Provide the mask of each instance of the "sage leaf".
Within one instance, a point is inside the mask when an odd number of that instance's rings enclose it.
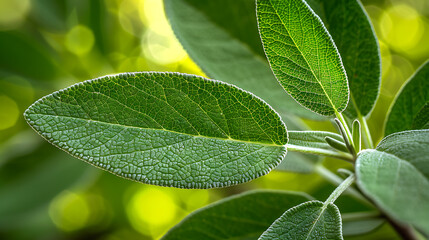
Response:
[[[346,70],[350,88],[350,102],[344,113],[351,118],[356,118],[360,115],[365,116],[371,112],[377,98],[379,92],[381,77],[381,63],[379,47],[375,33],[368,16],[359,0],[333,0],[329,1],[319,0],[313,0],[308,2],[315,12],[320,16],[332,37],[342,58],[342,61]]]
[[[429,130],[412,130],[396,133],[388,136],[382,140],[375,150],[365,150],[358,155],[356,166],[356,172],[358,179],[357,183],[361,190],[377,204],[381,208],[396,219],[413,225],[420,230],[429,235],[429,218],[428,218],[429,206]]]
[[[389,111],[385,128],[385,134],[388,135],[392,133],[401,131],[425,128],[425,129],[429,128],[429,108],[427,107],[429,103],[429,61],[426,61],[404,85],[397,95]]]
[[[262,47],[257,27],[255,0],[204,0],[164,0],[166,14],[176,36],[190,56],[203,70],[206,74],[212,78],[227,82],[249,91],[262,98],[269,104],[281,115],[296,115],[307,118],[320,119],[318,115],[303,108],[284,92],[272,73]]]
[[[310,173],[314,172],[316,166],[321,160],[322,159],[318,156],[313,155],[309,154],[304,154],[299,152],[295,152],[289,151],[287,155],[283,160],[275,169],[275,170],[280,171],[290,172],[301,173]]]
[[[312,199],[308,195],[301,193],[267,190],[258,190],[256,191],[251,191],[224,199],[194,212],[189,215],[167,233],[161,240],[183,239],[196,240],[204,239],[206,240],[215,239],[257,239],[263,232],[267,228],[286,210],[301,203]]]
[[[288,131],[289,139],[288,145],[293,145],[307,147],[325,149],[332,149],[332,147],[325,141],[325,137],[329,137],[338,141],[343,142],[344,142],[343,138],[338,134],[330,132],[322,131]]]
[[[343,236],[351,236],[362,235],[367,234],[375,230],[385,223],[385,220],[380,218],[368,218],[370,219],[365,219],[350,221],[343,221],[342,228]]]
[[[347,77],[338,52],[331,37],[321,21],[303,0],[257,0],[257,14],[260,33],[264,48],[274,74],[285,90],[297,101],[305,107],[321,115],[330,116],[339,113],[347,107],[349,96]]]
[[[150,184],[183,188],[204,188],[221,187],[246,182],[265,174],[278,165],[285,155],[287,139],[286,129],[277,113],[264,102],[253,95],[234,86],[192,75],[173,73],[145,72],[147,73],[131,73],[108,76],[80,83],[42,98],[26,110],[25,117],[29,124],[48,141],[72,155],[93,165],[125,178]]]
[[[325,203],[318,201],[308,201],[288,210],[279,218],[263,233],[259,239],[263,240],[268,239],[289,239],[293,240],[320,239],[343,239],[341,231],[341,217],[338,208],[332,203]]]

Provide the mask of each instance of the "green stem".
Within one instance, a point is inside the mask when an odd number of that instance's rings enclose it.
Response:
[[[355,179],[355,175],[353,174],[352,174],[343,181],[331,194],[325,202],[325,204],[331,203],[335,202],[335,201],[349,186],[353,183]]]
[[[288,151],[300,152],[304,153],[308,153],[312,154],[325,156],[345,160],[349,162],[353,162],[353,157],[352,155],[348,153],[340,152],[329,150],[317,148],[306,147],[289,144],[286,145]]]
[[[367,124],[366,118],[359,114],[358,117],[359,120],[362,125],[363,130],[365,137],[365,147],[368,148],[373,149],[374,147],[370,131],[369,132],[369,128]]]
[[[337,186],[341,184],[343,181],[343,179],[332,172],[322,165],[320,164],[315,166],[315,172],[316,172],[325,179],[332,184]],[[355,189],[354,188],[350,188],[346,190],[345,194],[348,194],[366,204],[370,206],[374,205],[369,201],[360,193]]]
[[[352,147],[353,145],[354,147],[352,135],[346,122],[342,114],[337,112],[335,112],[336,116],[343,126],[345,130],[347,137],[348,140]]]

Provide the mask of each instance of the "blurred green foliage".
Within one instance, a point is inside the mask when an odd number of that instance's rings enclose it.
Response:
[[[175,38],[164,16],[162,0],[0,0],[0,239],[156,239],[192,211],[225,196],[256,188],[283,189],[305,191],[317,198],[325,199],[334,187],[316,174],[300,174],[276,172],[246,184],[222,189],[202,190],[181,190],[145,185],[127,181],[89,166],[71,157],[47,143],[33,132],[23,119],[22,113],[32,102],[47,94],[75,83],[109,74],[132,71],[174,71],[203,75],[200,69],[191,61]],[[365,7],[372,20],[380,42],[383,65],[383,78],[380,96],[369,122],[369,126],[376,134],[375,139],[380,139],[384,134],[377,130],[382,129],[384,118],[389,105],[402,84],[429,56],[429,0],[383,0],[377,1],[363,0]],[[368,208],[343,196],[337,202],[343,212],[354,212]],[[389,226],[385,225],[363,239],[393,239],[398,238]],[[318,122],[308,121],[316,130],[321,128]],[[338,168],[342,163],[334,161],[328,167]]]

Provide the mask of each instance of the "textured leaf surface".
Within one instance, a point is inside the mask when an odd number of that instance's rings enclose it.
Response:
[[[319,201],[309,201],[288,210],[269,227],[260,237],[261,240],[270,239],[289,239],[293,240],[322,239],[343,239],[341,231],[341,217],[338,209],[334,204],[330,203],[324,205],[324,203]]]
[[[264,190],[262,191],[253,191],[227,198],[196,211],[188,216],[166,234],[162,239],[165,240],[181,239],[198,240],[203,239],[208,240],[213,239],[256,239],[286,210],[303,202],[310,200],[310,197],[304,194],[289,192]]]
[[[257,13],[260,32],[265,51],[270,63],[272,70],[281,84],[289,94],[301,104],[307,108],[323,115],[329,116],[342,111],[347,107],[349,96],[347,78],[337,50],[329,34],[321,21],[303,0],[257,0]]]
[[[346,70],[350,88],[350,101],[345,113],[352,118],[356,118],[358,113],[364,116],[369,114],[373,107],[377,98],[379,90],[381,77],[381,65],[380,54],[376,36],[369,19],[363,7],[358,0],[333,0],[329,1],[319,0],[313,0],[308,2],[321,18],[325,24],[335,43],[342,58],[342,61]]]
[[[428,108],[429,100],[429,61],[420,67],[414,75],[409,79],[398,94],[392,106],[386,123],[385,132],[386,135],[396,132],[408,130],[425,128],[425,129],[429,128],[429,106]]]
[[[358,179],[357,183],[367,196],[371,197],[378,205],[398,220],[412,224],[429,235],[429,220],[428,216],[429,208],[429,130],[413,130],[392,134],[387,137],[377,146],[376,150],[367,150],[359,154],[356,165],[356,171]]]
[[[225,186],[245,182],[267,173],[281,162],[286,150],[283,145],[287,143],[287,135],[285,127],[276,113],[260,99],[231,85],[191,75],[168,73],[133,73],[109,76],[81,83],[42,98],[25,111],[25,117],[31,126],[50,142],[73,155],[91,164],[120,176],[145,183],[184,188],[208,188]]]
[[[309,118],[321,118],[315,114],[303,108],[284,92],[272,73],[264,53],[258,31],[255,10],[255,0],[249,0],[164,0],[166,13],[176,35],[193,60],[202,68],[207,75],[215,79],[231,83],[251,92],[265,100],[278,112],[282,115],[293,114]]]

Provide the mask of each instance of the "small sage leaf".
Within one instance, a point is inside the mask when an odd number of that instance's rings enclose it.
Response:
[[[315,119],[322,119],[318,115],[303,108],[284,92],[272,73],[264,53],[258,31],[255,10],[255,0],[164,0],[165,6],[165,11],[174,32],[183,46],[190,56],[202,69],[209,77],[230,83],[249,91],[262,98],[276,110],[282,116],[294,114],[303,117]]]
[[[279,218],[263,233],[259,239],[263,240],[274,239],[296,240],[319,239],[326,239],[339,240],[343,239],[341,229],[342,224],[341,221],[341,217],[338,208],[332,203],[325,203],[318,201],[308,201],[288,210]]]
[[[277,113],[257,97],[234,86],[192,75],[173,73],[162,73],[148,72],[122,74],[104,77],[80,83],[42,98],[26,110],[25,117],[29,124],[48,141],[74,156],[98,167],[125,178],[145,183],[182,188],[207,188],[227,186],[246,182],[267,173],[281,162],[286,152],[287,135],[285,127]]]
[[[343,138],[338,134],[330,132],[322,131],[288,131],[289,139],[289,145],[293,145],[307,147],[326,149],[332,149],[332,148],[325,140],[326,137],[329,137],[333,139],[338,141],[343,142]]]
[[[429,218],[428,218],[429,206],[429,130],[414,130],[396,133],[388,136],[382,140],[375,150],[366,150],[360,153],[357,159],[356,166],[356,172],[358,179],[357,183],[364,193],[372,199],[377,205],[383,209],[390,215],[399,220],[413,225],[420,230],[429,235]]]
[[[294,99],[305,107],[321,115],[330,116],[343,111],[347,106],[349,99],[349,92],[347,78],[341,59],[332,39],[320,19],[303,0],[257,0],[257,14],[260,33],[265,52],[275,75],[283,87]]]
[[[263,232],[267,228],[286,210],[301,203],[312,199],[306,194],[281,191],[262,190],[248,192],[227,198],[194,212],[189,215],[167,233],[161,240],[185,239],[190,240],[198,240],[202,239],[206,240],[229,239],[257,239]]]
[[[416,72],[403,86],[392,105],[389,113],[387,119],[385,130],[386,135],[396,132],[417,129],[425,129],[429,128],[429,108],[427,107],[429,103],[429,61],[426,61]]]
[[[321,18],[325,24],[335,43],[341,56],[348,78],[350,89],[350,102],[344,113],[351,118],[355,118],[359,115],[368,115],[372,109],[378,96],[381,78],[381,64],[380,53],[375,32],[365,11],[359,0],[332,0],[328,1],[322,0],[311,0],[309,4]]]

